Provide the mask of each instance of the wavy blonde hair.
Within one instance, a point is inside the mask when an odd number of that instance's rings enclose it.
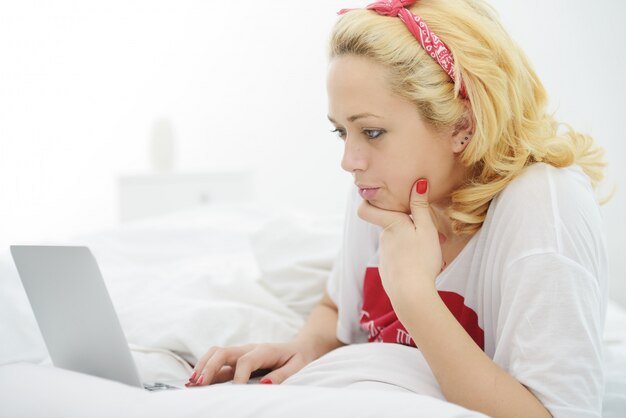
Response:
[[[568,125],[560,124],[546,111],[547,93],[522,50],[505,31],[492,7],[482,0],[420,0],[408,9],[422,18],[450,49],[455,59],[456,84],[424,50],[398,17],[387,17],[365,9],[353,10],[339,18],[331,33],[329,59],[346,54],[368,57],[388,68],[388,83],[395,94],[414,103],[424,119],[437,129],[460,129],[467,117],[464,99],[459,96],[460,81],[464,82],[475,123],[472,139],[460,156],[462,164],[473,169],[472,177],[451,195],[452,204],[447,213],[452,220],[455,233],[472,234],[481,227],[492,199],[527,166],[536,162],[544,162],[560,168],[577,163],[590,179],[594,189],[601,182],[606,164],[603,160],[604,150],[596,146],[590,136],[576,132]],[[565,131],[559,132],[560,125],[566,127]]]

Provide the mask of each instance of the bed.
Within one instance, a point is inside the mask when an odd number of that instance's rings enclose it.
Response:
[[[60,240],[37,243],[51,245],[87,245],[96,257],[144,382],[187,379],[192,365],[211,345],[225,346],[256,342],[278,342],[292,339],[320,297],[339,248],[342,220],[340,216],[320,215],[243,202],[212,204]],[[57,368],[52,366],[8,249],[0,251],[0,417],[64,416],[195,417],[200,415],[238,417],[292,417],[347,416],[478,417],[483,415],[446,402],[425,362],[414,349],[393,344],[362,344],[343,348],[304,368],[300,379],[281,385],[236,385],[228,383],[186,390],[149,392],[122,384]],[[604,341],[607,375],[603,417],[626,417],[626,311],[614,302],[609,303]],[[396,358],[398,363],[387,368],[362,370],[358,359]],[[412,362],[412,376],[402,372],[406,362]]]

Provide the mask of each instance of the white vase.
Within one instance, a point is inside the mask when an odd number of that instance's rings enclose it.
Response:
[[[150,157],[152,169],[157,172],[167,172],[172,171],[174,167],[175,141],[171,122],[165,118],[158,118],[155,122],[152,128],[150,143]]]

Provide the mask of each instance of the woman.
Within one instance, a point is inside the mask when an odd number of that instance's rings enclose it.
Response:
[[[342,252],[320,303],[312,312],[305,327],[293,341],[283,344],[264,344],[210,349],[196,366],[189,385],[202,385],[230,380],[244,384],[255,370],[272,369],[261,383],[280,383],[314,360],[345,344],[379,341],[419,348],[447,400],[492,416],[600,416],[603,385],[601,341],[607,297],[607,258],[601,231],[601,221],[593,190],[602,178],[602,152],[589,137],[570,130],[562,131],[546,109],[547,94],[523,53],[504,31],[491,9],[482,0],[396,0],[372,4],[364,10],[343,10],[332,32],[328,78],[329,118],[345,145],[342,168],[354,175],[355,193],[347,212]]]

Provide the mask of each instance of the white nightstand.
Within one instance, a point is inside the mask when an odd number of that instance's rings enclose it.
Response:
[[[217,171],[200,173],[164,173],[125,175],[119,178],[119,216],[120,222],[124,222],[171,213],[203,204],[210,204],[214,202],[238,202],[252,199],[253,186],[252,179],[252,173],[248,171]]]

